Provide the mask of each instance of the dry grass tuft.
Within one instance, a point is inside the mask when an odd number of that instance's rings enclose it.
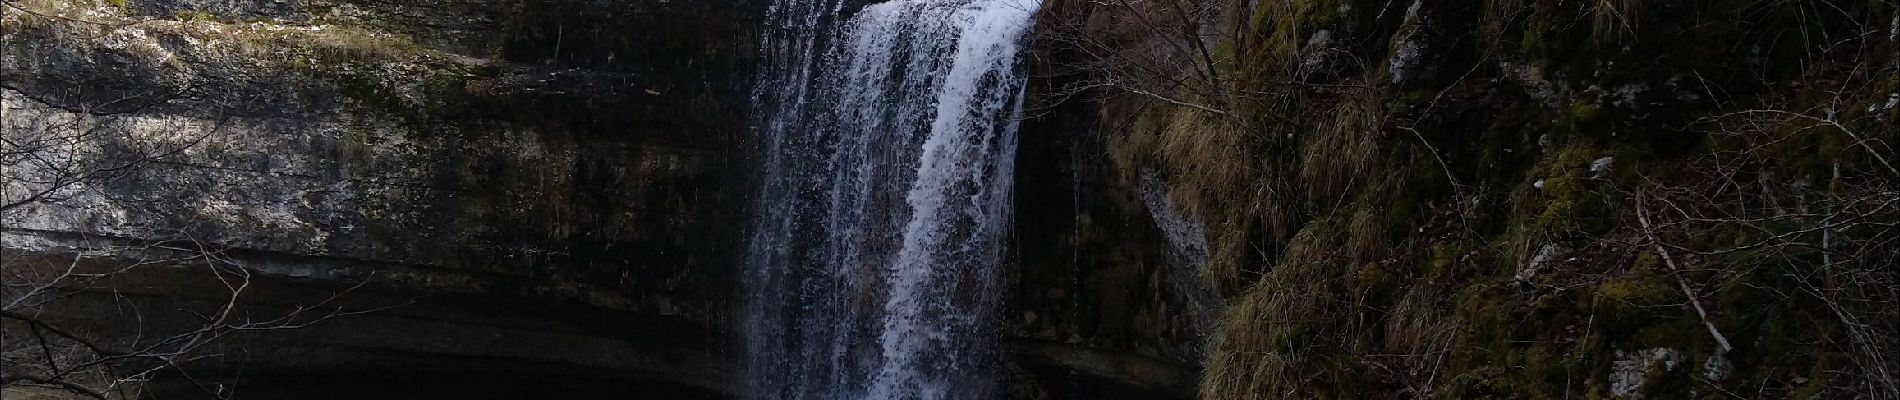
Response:
[[[1642,0],[1592,0],[1588,10],[1590,17],[1592,40],[1600,44],[1617,43],[1633,37],[1637,30],[1639,17],[1642,9]]]
[[[1371,175],[1381,152],[1378,139],[1378,128],[1383,125],[1383,116],[1374,97],[1364,92],[1344,98],[1331,109],[1329,121],[1323,119],[1311,136],[1303,139],[1299,152],[1300,157],[1298,177],[1308,196],[1314,202],[1325,205],[1342,205],[1348,196],[1365,183],[1365,178]]]
[[[1352,313],[1345,277],[1350,275],[1350,268],[1341,255],[1342,244],[1346,240],[1342,218],[1328,218],[1309,224],[1292,238],[1276,266],[1231,306],[1218,333],[1214,355],[1203,375],[1202,396],[1206,398],[1251,398],[1266,394],[1292,395],[1327,390],[1331,383],[1305,379],[1314,370],[1334,370],[1340,366],[1329,364],[1338,336],[1348,333],[1344,328]]]

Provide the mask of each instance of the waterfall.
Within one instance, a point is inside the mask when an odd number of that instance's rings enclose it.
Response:
[[[995,327],[997,270],[1009,214],[1016,141],[1024,81],[1019,52],[1040,0],[899,0],[870,5],[839,23],[840,0],[778,0],[771,10],[766,56],[754,102],[760,112],[761,180],[744,278],[749,297],[745,317],[748,384],[755,397],[779,399],[910,399],[991,398],[999,393]]]

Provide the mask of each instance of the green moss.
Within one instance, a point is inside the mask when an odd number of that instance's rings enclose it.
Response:
[[[1525,13],[1517,49],[1526,59],[1555,68],[1554,72],[1576,71],[1590,68],[1599,52],[1589,51],[1588,29],[1579,29],[1578,22],[1587,5],[1573,2],[1553,4],[1524,4],[1521,9],[1511,11]]]
[[[1521,351],[1511,353],[1507,358],[1508,365],[1513,365],[1519,368],[1518,374],[1533,385],[1534,389],[1525,391],[1533,398],[1552,398],[1551,394],[1553,387],[1541,384],[1556,378],[1560,379],[1565,368],[1560,357],[1552,355],[1549,346],[1529,346]]]
[[[1412,88],[1403,90],[1393,96],[1388,97],[1385,108],[1388,112],[1400,112],[1425,103],[1437,95],[1439,91],[1429,88],[1412,87]]]
[[[1822,77],[1845,65],[1820,64],[1814,38],[1846,33],[1835,17],[1799,17],[1799,4],[1759,4],[1738,0],[1633,3],[1619,0],[1612,7],[1643,7],[1628,27],[1602,25],[1600,2],[1544,2],[1499,0],[1484,33],[1430,44],[1473,47],[1498,60],[1537,66],[1565,100],[1541,103],[1507,74],[1482,65],[1455,86],[1379,87],[1351,94],[1374,100],[1381,116],[1414,129],[1440,150],[1461,184],[1452,188],[1432,154],[1408,145],[1412,132],[1381,132],[1378,165],[1345,189],[1290,199],[1265,199],[1271,190],[1225,193],[1217,201],[1256,200],[1273,206],[1224,209],[1216,214],[1233,221],[1291,220],[1275,234],[1254,221],[1249,234],[1219,235],[1213,246],[1259,254],[1262,279],[1239,280],[1249,312],[1222,319],[1232,343],[1217,351],[1209,375],[1232,377],[1243,368],[1246,388],[1230,387],[1206,398],[1314,397],[1337,393],[1337,380],[1375,370],[1340,361],[1355,354],[1419,352],[1396,344],[1397,316],[1423,308],[1457,335],[1433,393],[1450,398],[1607,398],[1606,376],[1615,351],[1670,347],[1688,356],[1676,370],[1658,371],[1647,391],[1655,398],[1688,398],[1691,389],[1708,396],[1694,374],[1714,353],[1714,344],[1676,279],[1686,280],[1714,323],[1737,348],[1727,356],[1738,372],[1724,383],[1775,384],[1788,390],[1829,397],[1821,384],[1787,384],[1785,374],[1806,375],[1828,337],[1826,308],[1801,295],[1813,265],[1773,265],[1739,256],[1677,256],[1685,271],[1670,273],[1659,255],[1638,247],[1629,193],[1709,178],[1699,166],[1710,154],[1759,160],[1733,179],[1826,181],[1835,162],[1846,171],[1868,171],[1851,138],[1810,124],[1758,124],[1771,130],[1743,138],[1706,134],[1718,107],[1829,110],[1864,134],[1891,127],[1863,111],[1886,100],[1900,79],[1885,75],[1837,81],[1850,92],[1830,91],[1811,81],[1790,89],[1790,79]],[[1290,80],[1287,69],[1312,31],[1373,19],[1371,7],[1343,15],[1317,2],[1292,1],[1254,6],[1250,55],[1223,41],[1221,52],[1252,66],[1235,88],[1276,103],[1249,112],[1294,116],[1284,129],[1296,149],[1330,119],[1313,117],[1340,101],[1330,89],[1267,85]],[[1334,30],[1357,54],[1388,51],[1417,26],[1388,13],[1367,30]],[[1587,249],[1534,285],[1521,285],[1509,277],[1541,244],[1554,242]],[[1731,247],[1763,239],[1761,230],[1670,226],[1670,243],[1700,249]],[[1289,175],[1273,173],[1302,166],[1271,144],[1236,151],[1265,165],[1236,186],[1279,189]],[[1611,105],[1600,89],[1639,83],[1652,87],[1631,106]],[[1377,81],[1376,71],[1326,70],[1347,86]],[[1738,211],[1814,206],[1809,199],[1764,199],[1768,204],[1745,204]],[[1430,115],[1404,115],[1441,93],[1447,94]],[[1589,171],[1594,159],[1615,157],[1611,175]],[[1386,221],[1378,241],[1366,238],[1365,221]],[[1796,250],[1779,262],[1802,263],[1820,256]],[[1387,244],[1378,257],[1361,258],[1364,243]],[[1761,227],[1775,233],[1803,229],[1772,221]],[[1784,377],[1749,376],[1775,364]],[[1284,293],[1311,294],[1311,305],[1284,298]],[[1855,189],[1851,177],[1830,183],[1835,190]],[[1870,15],[1866,6],[1849,4],[1844,14]],[[1879,44],[1870,52],[1890,56],[1891,46]],[[1315,318],[1353,319],[1352,324],[1335,324]],[[1900,110],[1889,110],[1886,121],[1900,119]],[[1888,60],[1868,70],[1891,70]],[[1163,162],[1208,163],[1210,158]],[[1268,217],[1266,209],[1296,217]]]
[[[1435,243],[1431,249],[1431,256],[1428,264],[1429,268],[1429,276],[1436,277],[1449,276],[1457,271],[1459,259],[1468,251],[1464,243],[1452,241]]]
[[[1459,341],[1446,367],[1451,384],[1448,395],[1453,398],[1530,398],[1535,399],[1575,397],[1583,377],[1593,376],[1604,363],[1597,356],[1607,351],[1602,336],[1583,329],[1590,327],[1590,297],[1579,290],[1528,296],[1517,289],[1506,268],[1499,268],[1478,281],[1468,283],[1455,294],[1455,314],[1459,323]]]
[[[1524,318],[1508,293],[1488,289],[1481,285],[1474,285],[1459,292],[1456,298],[1455,313],[1461,323],[1460,344],[1454,348],[1451,362],[1453,370],[1462,371],[1453,383],[1458,397],[1475,397],[1489,395],[1503,395],[1515,392],[1515,385],[1509,378],[1512,374],[1499,368],[1503,363],[1493,363],[1485,360],[1504,360],[1518,351],[1515,339],[1518,335],[1514,325]]]
[[[1354,292],[1359,294],[1363,298],[1373,301],[1387,300],[1391,296],[1390,291],[1397,283],[1397,277],[1375,262],[1367,262],[1359,268],[1353,278]]]
[[[1535,149],[1537,138],[1550,131],[1549,112],[1536,101],[1522,101],[1496,114],[1494,119],[1490,120],[1476,146],[1487,151],[1475,151],[1475,156],[1455,157],[1451,160],[1462,175],[1482,180],[1476,183],[1507,188],[1523,179],[1537,153]]]
[[[1285,73],[1290,72],[1298,61],[1301,48],[1312,33],[1320,30],[1333,29],[1346,18],[1337,12],[1342,0],[1297,0],[1295,1],[1263,3],[1254,8],[1249,22],[1253,28],[1252,48],[1246,49],[1248,54],[1236,54],[1232,39],[1224,39],[1219,42],[1217,51],[1224,54],[1223,61],[1244,60],[1249,70],[1233,70],[1235,76],[1240,77],[1246,86],[1283,79]],[[1222,63],[1239,68],[1243,63]]]
[[[1570,106],[1570,115],[1573,120],[1580,124],[1594,124],[1603,120],[1605,113],[1604,109],[1600,103],[1594,99],[1579,99],[1572,102]]]
[[[1650,259],[1654,258],[1653,253],[1646,252],[1639,256],[1638,266],[1619,277],[1605,281],[1596,287],[1593,295],[1594,307],[1597,315],[1604,317],[1606,322],[1613,327],[1638,327],[1656,318],[1660,308],[1675,304],[1675,292],[1662,274],[1650,268],[1642,267]]]
[[[1472,344],[1485,343],[1492,343],[1511,337],[1510,324],[1518,317],[1516,308],[1510,305],[1509,297],[1496,297],[1502,293],[1479,286],[1473,286],[1460,291],[1456,298],[1455,311],[1469,329],[1466,334]]]
[[[1537,24],[1524,29],[1519,44],[1520,49],[1530,60],[1545,60],[1549,58],[1550,54],[1549,46],[1546,41],[1548,26],[1541,24]],[[1534,21],[1542,22],[1543,20],[1539,19]]]
[[[304,3],[304,11],[314,19],[319,19],[329,16],[336,6],[335,2],[324,0],[309,0]]]
[[[1539,211],[1531,226],[1535,233],[1541,236],[1568,237],[1599,232],[1607,228],[1607,217],[1602,212],[1605,199],[1603,195],[1591,187],[1594,183],[1587,178],[1589,164],[1600,155],[1596,147],[1577,141],[1564,146],[1555,154],[1547,157],[1538,165],[1535,176],[1542,177],[1543,187],[1535,192],[1537,199],[1541,200]]]
[[[203,10],[182,10],[174,13],[174,17],[179,21],[188,22],[218,22],[219,20],[215,15]]]

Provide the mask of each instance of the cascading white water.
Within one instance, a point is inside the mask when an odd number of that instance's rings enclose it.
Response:
[[[1017,127],[1023,90],[1019,49],[1040,0],[901,0],[869,5],[841,25],[834,22],[842,4],[835,0],[779,0],[772,11],[766,64],[755,99],[762,113],[763,173],[746,277],[751,299],[746,310],[748,381],[757,397],[780,399],[902,399],[987,398],[996,395],[994,315],[995,272],[1009,215]]]

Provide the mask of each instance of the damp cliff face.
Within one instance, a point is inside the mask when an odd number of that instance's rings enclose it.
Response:
[[[155,160],[6,212],[8,254],[114,248],[143,241],[184,239],[228,250],[231,261],[262,273],[247,302],[289,308],[316,292],[333,292],[368,281],[345,300],[358,308],[409,303],[413,305],[270,338],[243,360],[260,379],[298,380],[297,374],[380,374],[351,368],[381,366],[420,378],[544,370],[555,376],[616,387],[651,381],[695,393],[719,393],[729,388],[714,324],[722,324],[731,287],[746,179],[741,148],[759,5],[743,1],[645,2],[10,1],[4,14],[6,125],[10,135],[35,129],[86,132],[94,137],[61,154],[149,156]],[[137,276],[161,294],[192,298],[188,278]],[[10,162],[8,182],[30,182],[51,166]],[[32,190],[9,186],[8,202]],[[79,318],[113,319],[115,315],[74,313]]]
[[[1888,1],[1830,7],[1758,2],[1420,1],[1048,2],[1037,27],[1039,79],[1032,82],[1019,197],[1022,273],[1075,282],[1074,292],[1019,300],[1030,309],[1065,310],[1017,317],[1049,340],[1119,347],[1185,365],[1205,365],[1195,385],[1203,398],[1497,398],[1754,396],[1895,397],[1892,350],[1896,327],[1865,322],[1891,319],[1896,248],[1890,222],[1896,218],[1893,132],[1900,130],[1895,58],[1896,8]],[[1169,282],[1168,265],[1170,215],[1149,216],[1138,196],[1147,179],[1161,180],[1187,220],[1201,220],[1207,258],[1195,270],[1220,307],[1203,359],[1164,346],[1186,337],[1194,287]],[[1125,282],[1149,283],[1130,298],[1097,287],[1124,287]]]
[[[0,23],[5,43],[2,79],[8,134],[63,143],[50,153],[85,161],[86,183],[38,196],[38,189],[57,186],[61,164],[8,158],[6,202],[5,222],[8,270],[56,271],[81,253],[84,271],[155,265],[94,283],[44,313],[113,342],[189,324],[198,317],[179,310],[218,306],[229,289],[202,271],[205,257],[255,274],[240,303],[252,315],[280,315],[313,304],[376,312],[336,318],[303,329],[234,334],[229,350],[186,366],[195,378],[264,396],[594,396],[637,392],[689,398],[735,396],[740,390],[739,283],[758,166],[753,94],[765,43],[758,43],[769,5],[763,2],[369,1],[11,1]],[[996,214],[1016,216],[1004,234],[1023,244],[1086,231],[1087,250],[1135,242],[1107,253],[1066,247],[1008,250],[988,272],[1002,289],[990,300],[1005,315],[992,356],[1009,364],[995,380],[1029,399],[1074,392],[1131,398],[1182,397],[1191,391],[1197,331],[1170,310],[1160,247],[1137,194],[1100,179],[1102,165],[1079,161],[1064,132],[1087,133],[1086,119],[1027,119],[1017,178],[994,183],[1037,188]],[[151,390],[190,396],[200,388],[161,379]],[[838,12],[849,16],[866,2],[844,1]],[[153,262],[200,252],[195,261]],[[136,168],[113,168],[126,159],[140,160]]]
[[[1720,392],[1795,397],[1893,393],[1892,327],[1895,205],[1895,7],[1883,1],[1829,6],[1751,2],[1389,1],[1049,2],[1028,35],[1025,87],[1001,262],[994,267],[1003,384],[1019,398],[1535,397],[1682,397]],[[59,152],[87,158],[146,157],[138,169],[103,168],[85,186],[38,195],[64,159],[22,160],[6,150],[5,244],[9,271],[65,267],[74,253],[90,256],[80,267],[105,270],[199,249],[256,274],[246,308],[269,316],[343,292],[343,307],[377,311],[274,334],[238,335],[232,351],[190,366],[197,376],[307,396],[358,397],[393,386],[424,388],[398,397],[605,396],[634,392],[723,399],[740,393],[739,307],[758,156],[754,77],[771,44],[759,43],[769,6],[762,1],[423,1],[31,0],[6,3],[0,86],[8,134],[85,132],[83,144]],[[192,322],[176,305],[216,305],[226,286],[184,267],[119,276],[50,311],[107,336],[136,337],[127,320],[162,326]],[[849,16],[866,1],[840,1],[836,12]]]

